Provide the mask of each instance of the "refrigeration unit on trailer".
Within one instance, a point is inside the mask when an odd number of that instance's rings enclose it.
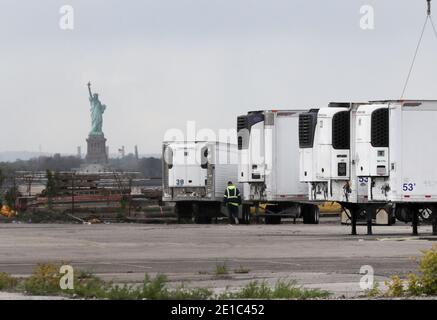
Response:
[[[312,110],[299,115],[299,169],[300,181],[307,182],[309,192],[309,199],[313,201],[348,201],[357,194],[351,194],[346,187],[350,177],[350,114],[351,104],[347,103],[331,103],[329,107]]]
[[[351,220],[364,216],[367,221],[367,205],[360,206],[362,210],[354,211],[354,215],[350,214],[351,208],[355,209],[356,205],[360,203],[366,204],[368,196],[367,178],[357,176],[354,156],[355,150],[355,119],[358,106],[367,106],[362,103],[330,103],[328,107],[311,110],[305,113],[301,113],[299,117],[299,135],[300,181],[307,183],[309,200],[322,202],[329,201],[336,201],[343,207],[342,222],[349,220],[355,225],[356,221]],[[392,220],[386,210],[378,210],[378,216],[383,216],[386,223],[390,224]],[[385,208],[385,203],[380,203],[377,209]],[[377,211],[373,212],[372,220],[376,218]],[[343,218],[348,215],[347,219]]]
[[[319,223],[319,210],[317,206],[309,203],[306,185],[299,181],[298,134],[298,124],[299,114],[308,110],[265,110],[249,112],[245,115],[239,116],[237,120],[238,142],[239,168],[238,178],[243,187],[243,211],[247,217],[250,206],[255,205],[257,219],[259,203],[266,203],[265,223],[280,223],[282,217],[291,217],[296,218],[303,217],[304,223]]]
[[[200,141],[180,142],[175,142],[163,142],[162,156],[163,166],[163,201],[168,202],[174,202],[176,211],[179,219],[184,218],[193,218],[198,223],[210,223],[212,219],[222,215],[222,205],[224,193],[228,181],[237,182],[238,166],[237,145],[229,143]]]
[[[371,102],[368,106],[359,107],[357,111],[356,124],[356,158],[357,176],[369,179],[368,188],[369,202],[389,202],[394,204],[396,217],[404,221],[413,221],[413,234],[417,234],[418,217],[432,221],[433,234],[437,234],[437,172],[436,167],[437,151],[435,147],[437,139],[437,101],[429,100],[388,100]]]

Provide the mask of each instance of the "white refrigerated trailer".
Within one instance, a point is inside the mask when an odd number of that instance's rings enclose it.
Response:
[[[300,180],[308,183],[310,201],[338,201],[351,214],[352,234],[356,234],[357,216],[363,212],[366,217],[368,234],[372,234],[372,221],[379,209],[384,208],[389,214],[393,213],[400,221],[413,221],[413,234],[417,234],[418,215],[433,221],[433,233],[436,233],[437,189],[437,172],[433,170],[434,152],[432,142],[437,139],[437,129],[433,124],[437,119],[437,101],[375,101],[377,102],[350,104],[332,104],[330,108],[323,108],[301,115],[300,124]]]
[[[162,152],[163,174],[163,202],[175,202],[175,209],[178,216],[178,220],[185,218],[192,219],[197,223],[210,223],[212,219],[226,213],[222,205],[224,193],[228,181],[237,182],[238,166],[237,145],[229,143],[201,141],[176,141],[174,142],[163,142]]]
[[[328,107],[311,110],[306,113],[301,113],[299,119],[299,135],[300,181],[308,183],[308,195],[311,201],[336,201],[343,207],[342,217],[342,222],[350,221],[353,227],[352,234],[356,233],[356,220],[363,220],[372,223],[373,218],[379,221],[384,220],[387,225],[393,222],[389,206],[385,202],[368,204],[368,179],[364,177],[358,177],[356,173],[355,148],[355,120],[358,107],[366,107],[366,103],[330,103]],[[376,219],[382,215],[385,219]],[[343,219],[345,215],[348,219]]]
[[[437,137],[437,100],[387,100],[385,101],[373,101],[368,106],[358,106],[356,120],[356,135],[355,139],[356,149],[356,167],[358,177],[368,179],[368,199],[370,203],[385,202],[393,203],[396,217],[402,220],[411,220],[413,225],[413,234],[417,234],[418,214],[432,222],[433,235],[437,235],[437,174],[436,165],[437,151],[436,147]]]
[[[353,134],[351,115],[354,105],[349,103],[331,103],[328,107],[310,110],[311,111],[299,114],[299,169],[300,181],[308,183],[308,187],[309,199],[313,201],[338,201],[343,202],[356,201],[358,196],[364,196],[358,193],[358,188],[351,189],[350,183],[353,176],[353,168],[351,165],[351,131]]]
[[[256,209],[256,217],[258,218],[259,203],[266,203],[265,223],[280,223],[282,217],[291,217],[296,218],[303,217],[304,223],[319,223],[319,210],[317,206],[308,202],[308,196],[306,184],[299,181],[298,134],[298,124],[299,114],[308,110],[264,110],[250,112],[246,115],[239,116],[237,120],[238,144],[239,163],[238,178],[243,187],[243,211],[246,221],[248,217],[248,213],[250,206],[254,205]]]

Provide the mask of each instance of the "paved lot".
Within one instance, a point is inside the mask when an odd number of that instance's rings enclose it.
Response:
[[[437,238],[430,236],[431,226],[420,226],[421,237],[410,237],[411,227],[402,223],[389,227],[385,226],[375,227],[375,236],[365,236],[365,226],[358,227],[359,236],[349,236],[350,228],[332,219],[324,219],[320,225],[307,225],[299,224],[234,226],[222,225],[151,225],[129,224],[85,225],[61,224],[0,224],[0,271],[18,275],[28,275],[38,262],[68,262],[78,269],[85,269],[98,274],[106,279],[122,282],[141,282],[145,272],[152,274],[159,272],[165,273],[174,284],[184,282],[190,286],[204,286],[219,289],[241,286],[253,279],[266,280],[273,283],[280,278],[294,279],[306,287],[315,287],[330,290],[337,296],[356,296],[362,293],[359,285],[361,265],[370,265],[375,269],[376,280],[382,281],[392,274],[415,270],[416,264],[411,258],[419,255],[421,249],[428,249],[436,242]],[[231,273],[223,278],[215,275],[216,265],[225,262]],[[249,269],[248,273],[234,273],[234,269]]]

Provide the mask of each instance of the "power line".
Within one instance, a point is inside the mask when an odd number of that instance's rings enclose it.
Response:
[[[417,44],[413,59],[411,64],[409,70],[403,89],[400,99],[401,100],[403,99],[404,95],[405,92],[411,75],[415,62],[420,46],[424,33],[429,17],[429,15],[427,15],[420,35],[419,40]]]
[[[433,21],[432,16],[429,16],[429,19],[431,23],[433,30],[434,34],[436,37],[437,39],[437,31],[435,25]]]
[[[422,40],[426,26],[429,20],[432,26],[433,32],[437,39],[437,31],[431,16],[431,0],[426,0],[427,2],[427,13],[425,21],[423,26],[421,32],[416,48],[411,65],[410,66],[409,70],[403,89],[400,99],[401,101],[403,98],[406,90],[410,79],[417,56]]]

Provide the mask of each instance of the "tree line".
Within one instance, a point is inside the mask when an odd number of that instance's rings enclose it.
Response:
[[[26,160],[17,160],[13,162],[0,162],[0,172],[2,172],[2,176],[8,176],[13,175],[18,171],[45,172],[48,170],[55,172],[64,171],[70,171],[81,167],[86,161],[75,156],[63,156],[59,154],[56,154],[52,156],[42,156]],[[145,157],[137,159],[133,154],[129,154],[122,158],[115,158],[109,159],[109,164],[110,170],[136,172],[140,172],[144,178],[160,178],[162,173],[161,158]]]

